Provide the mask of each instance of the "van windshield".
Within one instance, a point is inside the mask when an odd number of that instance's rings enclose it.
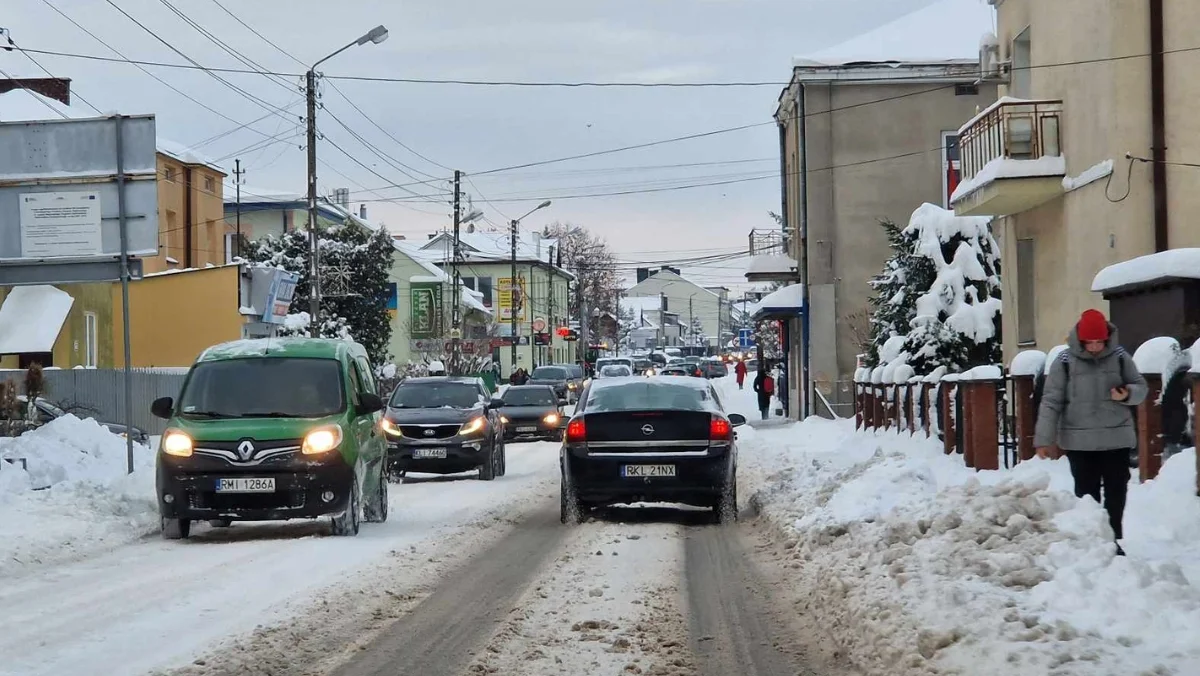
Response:
[[[195,366],[180,397],[179,411],[187,417],[217,418],[273,417],[288,418],[320,418],[343,412],[345,405],[341,369],[338,361],[332,359],[268,357],[264,358],[245,358],[201,363]]]

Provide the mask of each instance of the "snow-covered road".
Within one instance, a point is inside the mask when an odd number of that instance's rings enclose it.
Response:
[[[385,589],[393,595],[416,595],[445,569],[486,545],[533,506],[549,503],[557,489],[557,447],[552,444],[509,445],[508,475],[490,483],[469,479],[428,481],[392,486],[393,513],[386,524],[366,524],[358,538],[330,538],[319,523],[252,524],[202,531],[187,542],[163,542],[155,535],[94,557],[60,566],[34,566],[0,584],[0,656],[0,674],[21,676],[79,674],[131,675],[200,661],[218,665],[224,656],[236,664],[253,645],[262,650],[271,626],[320,608],[335,619],[329,604],[346,608],[369,605],[370,598],[357,591]],[[219,643],[227,647],[208,655]]]

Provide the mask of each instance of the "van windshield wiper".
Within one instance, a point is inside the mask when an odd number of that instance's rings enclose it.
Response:
[[[183,411],[182,415],[192,417],[216,419],[223,418],[235,418],[242,417],[238,415],[214,411]]]

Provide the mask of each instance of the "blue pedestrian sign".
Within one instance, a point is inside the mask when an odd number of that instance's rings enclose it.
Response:
[[[739,330],[739,338],[738,336],[739,347],[746,348],[753,347],[755,343],[753,335],[753,329],[743,328]]]

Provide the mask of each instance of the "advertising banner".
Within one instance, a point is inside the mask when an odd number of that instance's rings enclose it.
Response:
[[[499,293],[498,303],[499,313],[497,320],[502,323],[512,321],[515,313],[515,317],[518,322],[528,322],[528,305],[526,291],[526,282],[524,278],[518,277],[515,287],[512,278],[497,278]]]
[[[410,337],[415,339],[441,337],[443,312],[442,307],[442,285],[439,281],[429,283],[412,283],[410,291]]]

